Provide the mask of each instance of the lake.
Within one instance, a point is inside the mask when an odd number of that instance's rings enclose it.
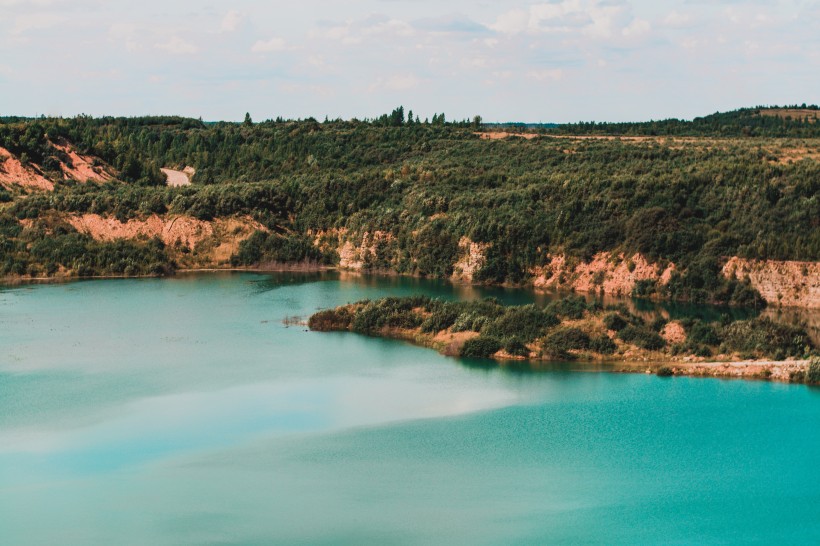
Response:
[[[497,297],[513,304],[536,299],[525,291],[473,289],[411,279],[323,275],[214,274],[139,280],[107,280],[0,288],[0,544],[636,544],[820,543],[820,389],[774,383],[584,372],[581,365],[557,364],[552,372],[530,373],[461,361],[400,342],[340,333],[314,333],[282,321],[359,299],[422,293],[447,298]]]

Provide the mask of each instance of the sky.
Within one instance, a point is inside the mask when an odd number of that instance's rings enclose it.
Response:
[[[248,111],[255,120],[274,118],[372,118],[402,105],[424,118],[443,111],[449,120],[482,116],[487,121],[566,122],[579,121],[635,121],[673,117],[686,119],[749,105],[820,103],[820,0],[553,0],[548,2],[439,0],[210,0],[0,0],[0,115],[118,115],[173,114],[213,120],[241,120]]]

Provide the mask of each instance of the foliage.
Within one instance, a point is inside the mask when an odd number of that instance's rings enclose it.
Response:
[[[337,309],[331,309],[320,311],[312,315],[308,321],[308,327],[314,331],[335,331],[346,330],[350,327],[352,320],[352,315],[348,307],[341,307]]]
[[[526,345],[520,338],[516,337],[511,337],[504,341],[504,350],[509,354],[513,356],[524,357],[528,357],[530,354],[530,350]]]
[[[809,366],[806,372],[806,382],[810,384],[820,384],[820,357],[816,357],[811,359]]]
[[[814,347],[807,333],[803,328],[781,323],[776,323],[767,317],[733,322],[722,329],[723,344],[727,350],[747,354],[757,355],[763,357],[773,355],[780,351],[786,356],[802,357]]]
[[[569,359],[574,357],[568,351],[575,350],[582,350],[590,348],[591,340],[588,334],[578,328],[570,327],[562,327],[554,330],[545,338],[542,344],[542,352],[546,355],[556,358]]]
[[[666,344],[665,340],[657,333],[647,328],[629,325],[618,333],[618,337],[627,343],[631,343],[641,348],[648,350],[659,350],[664,348]]]
[[[466,341],[462,347],[460,356],[467,358],[488,358],[498,351],[502,348],[502,343],[496,338],[488,336],[480,336]]]
[[[492,337],[501,338],[516,336],[525,343],[530,342],[543,335],[547,328],[557,325],[560,321],[551,313],[542,311],[532,304],[524,306],[507,308],[503,315],[488,324],[482,329],[482,333]]]
[[[614,354],[617,349],[615,342],[606,335],[590,338],[589,349],[592,351],[604,355],[609,355]]]
[[[245,123],[210,123],[178,117],[0,119],[0,145],[35,166],[52,167],[62,159],[55,143],[64,141],[114,167],[118,180],[104,185],[57,183],[56,192],[20,195],[0,191],[0,201],[15,199],[8,210],[19,219],[41,218],[52,213],[102,213],[122,220],[153,214],[186,214],[203,220],[234,215],[249,215],[272,232],[268,239],[258,235],[237,254],[236,263],[247,264],[273,257],[336,261],[332,254],[312,255],[305,243],[318,231],[342,230],[354,245],[377,230],[387,235],[372,266],[408,274],[442,277],[451,276],[462,236],[485,246],[485,265],[474,276],[481,283],[522,283],[531,279],[533,267],[544,266],[549,254],[566,254],[570,260],[587,260],[602,251],[645,254],[649,260],[676,265],[669,283],[639,282],[635,292],[647,296],[760,307],[761,297],[745,280],[726,279],[721,270],[727,256],[758,259],[820,261],[820,163],[814,160],[775,161],[782,147],[800,147],[799,141],[773,140],[769,137],[812,138],[818,136],[820,124],[761,115],[758,108],[708,116],[688,122],[673,120],[640,124],[575,124],[550,130],[557,135],[599,134],[685,135],[706,137],[703,142],[634,141],[559,138],[484,140],[475,135],[475,121],[448,123],[442,113],[426,124],[400,107],[373,120],[270,120]],[[194,185],[181,188],[165,188],[158,166],[195,166]],[[586,310],[579,299],[551,312],[561,317],[582,316]],[[26,268],[31,260],[21,246],[14,254],[12,269]]]
[[[278,235],[256,230],[250,237],[240,243],[238,252],[231,259],[233,266],[244,265],[255,265],[269,263],[313,262],[328,264],[332,262],[332,256],[326,254],[316,247],[306,235],[296,234]]]

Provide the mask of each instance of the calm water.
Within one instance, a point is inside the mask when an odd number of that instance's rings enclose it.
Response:
[[[428,293],[448,297],[476,297],[484,294],[421,281],[342,279],[335,277],[235,275],[153,280],[99,281],[0,290],[0,544],[554,544],[567,543],[792,544],[820,542],[820,390],[765,383],[558,371],[530,374],[473,366],[407,344],[346,334],[316,334],[282,324],[285,316],[306,316],[318,308],[386,294]],[[493,292],[510,302],[532,298],[522,292]]]

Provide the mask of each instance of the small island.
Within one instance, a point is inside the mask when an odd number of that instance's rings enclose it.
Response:
[[[554,301],[543,309],[533,305],[507,306],[492,298],[474,301],[443,301],[422,296],[368,300],[318,312],[307,322],[312,331],[349,331],[367,335],[405,340],[438,350],[444,355],[478,359],[493,359],[503,366],[516,361],[529,361],[536,370],[539,363],[570,360],[611,363],[613,371],[713,377],[736,377],[798,383],[820,383],[820,361],[816,347],[803,328],[763,318],[735,320],[726,315],[716,323],[693,318],[671,320],[655,313],[647,315],[631,312],[625,304],[607,306],[573,295]]]

